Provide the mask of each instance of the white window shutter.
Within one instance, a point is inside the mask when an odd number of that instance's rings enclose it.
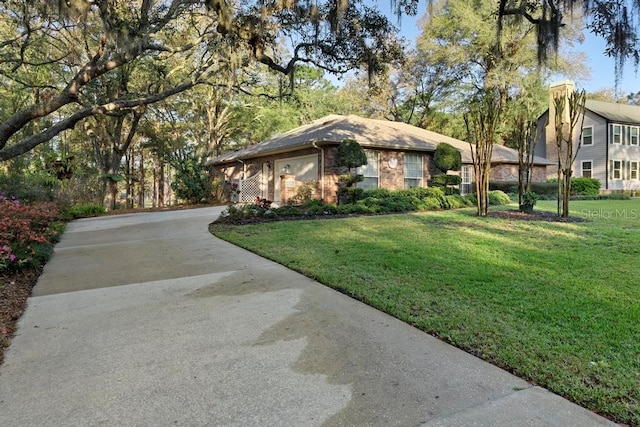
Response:
[[[609,160],[609,179],[613,179],[614,175],[613,168],[614,168],[614,164],[613,160]]]

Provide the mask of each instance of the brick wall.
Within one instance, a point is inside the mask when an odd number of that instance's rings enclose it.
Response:
[[[492,167],[490,174],[490,181],[503,181],[518,182],[518,165],[510,164],[499,164]],[[547,178],[546,166],[538,166],[534,165],[532,176],[532,182],[545,182]]]
[[[214,167],[219,176],[224,176],[228,179],[238,179],[245,171],[245,177],[250,177],[257,173],[262,172],[263,164],[268,161],[270,165],[268,181],[268,198],[274,201],[275,185],[274,179],[281,179],[282,172],[273,170],[276,160],[315,154],[318,156],[318,170],[320,171],[321,163],[321,155],[319,149],[310,148],[292,152],[262,157],[246,161],[244,165],[240,161]],[[379,180],[381,188],[396,189],[404,189],[404,173],[405,153],[398,150],[376,150],[379,154]],[[336,203],[336,196],[338,176],[347,173],[347,168],[336,166],[336,158],[337,146],[324,146],[324,201],[331,203]],[[518,181],[518,165],[500,164],[492,167],[490,179],[496,181]],[[432,153],[420,153],[423,157],[423,185],[427,186],[432,177],[440,173],[435,166]],[[542,182],[546,181],[546,166],[534,166],[533,181]],[[321,198],[323,193],[320,178],[320,173],[314,193],[314,197]],[[293,194],[305,183],[297,180]],[[391,167],[389,161],[394,158],[398,161],[395,167]]]

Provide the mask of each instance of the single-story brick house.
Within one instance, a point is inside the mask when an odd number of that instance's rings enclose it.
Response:
[[[364,118],[357,116],[329,115],[250,147],[225,153],[211,160],[213,174],[235,184],[240,191],[236,200],[250,202],[259,196],[281,204],[292,197],[304,185],[311,185],[314,190],[314,196],[329,202],[335,202],[338,176],[347,172],[336,165],[335,158],[338,144],[345,139],[354,139],[364,148],[369,163],[356,172],[364,176],[364,181],[357,185],[363,188],[378,188],[397,189],[428,186],[431,177],[440,173],[433,163],[433,153],[440,142],[448,143],[461,151],[463,164],[461,189],[463,193],[472,191],[473,172],[470,145],[463,141],[403,123]],[[496,144],[493,151],[491,181],[518,181],[518,159],[517,151]],[[533,181],[543,181],[547,178],[546,167],[553,163],[545,159],[536,157],[534,162]]]

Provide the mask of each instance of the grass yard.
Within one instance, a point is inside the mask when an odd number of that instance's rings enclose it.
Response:
[[[640,199],[624,201],[575,201],[571,203],[573,215],[589,221],[569,223],[476,218],[474,209],[324,220],[288,221],[238,226],[211,226],[215,235],[280,263],[382,310],[477,356],[570,399],[615,421],[640,427]],[[555,202],[540,202],[537,208],[555,211]]]

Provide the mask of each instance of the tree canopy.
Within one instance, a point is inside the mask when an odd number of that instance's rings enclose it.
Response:
[[[627,60],[631,60],[637,68],[640,63],[640,1],[636,0],[499,0],[498,14],[501,19],[498,28],[498,35],[500,35],[504,18],[513,16],[520,20],[525,20],[535,25],[536,31],[538,58],[545,62],[549,54],[557,52],[561,36],[561,30],[570,20],[583,15],[586,20],[586,29],[605,40],[607,48],[604,54],[616,58],[616,77],[619,78],[622,71],[622,66]]]
[[[389,20],[372,4],[363,0],[280,0],[276,1],[248,0],[233,3],[222,0],[42,0],[4,0],[0,5],[0,161],[15,158],[52,139],[92,117],[128,113],[204,84],[237,87],[249,82],[246,71],[257,63],[292,79],[298,64],[307,64],[332,73],[340,73],[359,68],[368,69],[369,77],[402,59],[402,44]],[[533,24],[536,41],[538,59],[544,61],[558,46],[562,28],[573,19],[583,15],[588,28],[607,42],[607,53],[617,58],[620,65],[624,60],[640,61],[638,35],[640,0],[499,0],[489,5],[495,24],[488,32],[509,41],[512,27],[505,24],[514,20]],[[417,13],[418,0],[396,0],[392,2],[398,15]],[[512,49],[519,43],[497,43],[492,54],[497,58],[506,57],[502,51]],[[410,117],[416,110],[408,104],[393,114]],[[429,109],[430,97],[413,97],[412,102],[424,105],[423,112]],[[503,81],[509,76],[495,75]],[[430,0],[430,6],[442,3]],[[425,65],[414,61],[416,67]]]
[[[154,103],[207,82],[213,76],[226,75],[226,85],[234,85],[243,78],[243,71],[252,61],[261,63],[273,70],[292,76],[297,63],[307,63],[328,71],[339,73],[363,66],[375,73],[401,55],[401,45],[395,36],[395,30],[386,17],[360,0],[315,2],[276,2],[250,1],[232,5],[222,0],[135,0],[126,2],[115,0],[92,0],[47,1],[5,0],[0,6],[0,83],[8,101],[3,101],[0,119],[0,160],[7,160],[27,152],[92,116],[108,115]],[[112,76],[125,66],[145,70],[146,79],[124,83],[115,94],[105,82],[115,80]],[[281,40],[287,40],[292,54],[280,57],[276,47]]]

